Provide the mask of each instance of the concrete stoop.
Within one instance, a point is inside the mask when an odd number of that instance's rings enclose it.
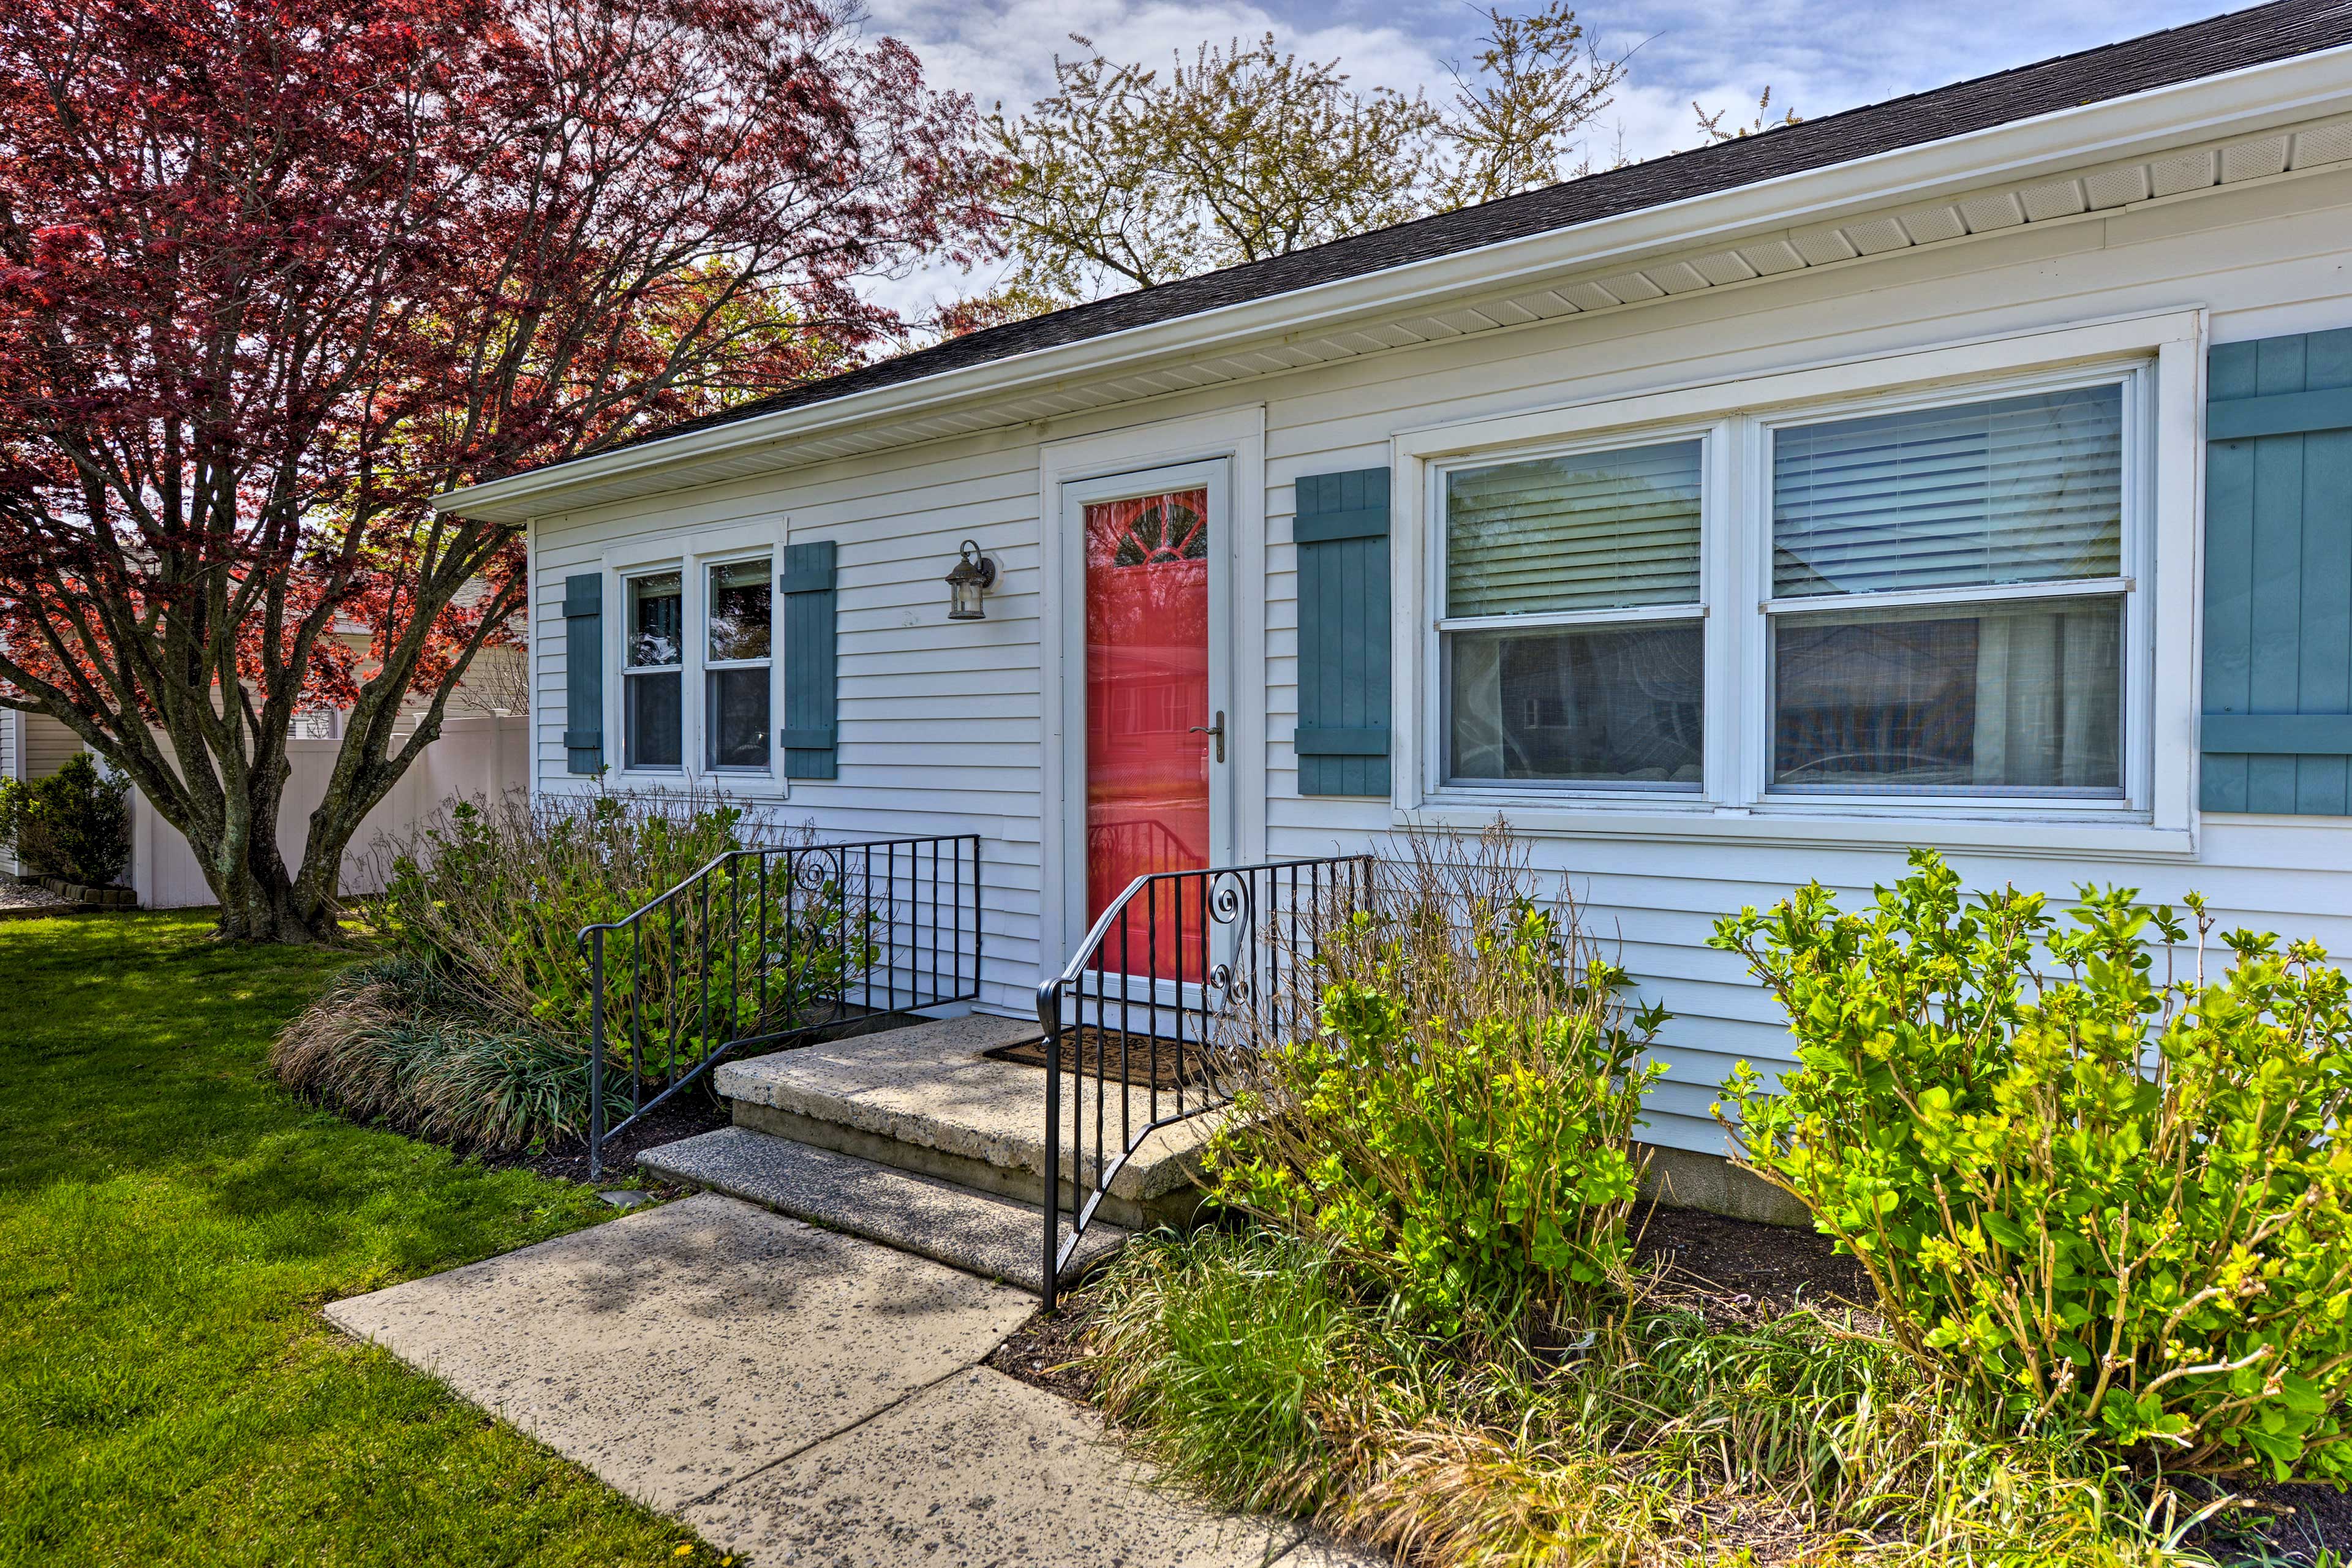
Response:
[[[740,1126],[725,1128],[648,1151],[639,1156],[639,1166],[675,1182],[716,1191],[835,1231],[854,1235],[1036,1293],[1043,1289],[1042,1207]],[[1124,1244],[1130,1232],[1099,1221],[1089,1226],[1068,1270],[1073,1279]]]
[[[735,1125],[642,1152],[639,1166],[667,1179],[715,1192],[1034,1292],[1043,1289],[1045,1074],[1038,1068],[992,1058],[985,1052],[1036,1036],[1025,1021],[972,1015],[872,1033],[721,1066],[714,1086],[732,1104]],[[1138,1228],[1191,1222],[1200,1200],[1196,1179],[1212,1118],[1204,1116],[1164,1130],[1145,1142],[1115,1177],[1065,1278],[1074,1279],[1122,1246]],[[1153,1111],[1148,1090],[1127,1090],[1131,1125],[1148,1125]],[[1116,1097],[1103,1109],[1105,1133],[1118,1141]],[[1064,1213],[1083,1195],[1064,1180]],[[1090,1115],[1086,1147],[1096,1146]]]
[[[1036,1026],[1024,1020],[975,1015],[804,1047],[721,1066],[715,1076],[717,1091],[732,1103],[736,1124],[1025,1204],[1042,1205],[1045,1194],[1045,1072],[1039,1068],[989,1058],[986,1051],[1036,1037]],[[1216,1119],[1212,1112],[1167,1127],[1145,1141],[1114,1178],[1097,1214],[1103,1219],[1129,1230],[1191,1223],[1198,1207],[1201,1159]],[[1127,1089],[1126,1124],[1141,1128],[1154,1118],[1150,1090]],[[1118,1147],[1121,1110],[1115,1096],[1100,1111],[1102,1134]],[[1096,1107],[1088,1104],[1085,1137],[1090,1156],[1097,1143]],[[1074,1109],[1065,1105],[1065,1152],[1070,1149]],[[1064,1177],[1064,1209],[1080,1195]]]

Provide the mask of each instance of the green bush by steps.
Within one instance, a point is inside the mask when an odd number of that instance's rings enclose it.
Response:
[[[2088,889],[2063,923],[2040,894],[2008,889],[1964,900],[1958,876],[1924,849],[1868,913],[1843,913],[1822,886],[1719,922],[1714,943],[1744,955],[1787,1008],[1801,1065],[1772,1090],[1743,1062],[1720,1103],[1748,1163],[1808,1205],[1819,1226],[1869,1269],[1895,1333],[1976,1388],[2015,1428],[2096,1438],[2144,1464],[2192,1472],[2352,1481],[2352,1156],[2336,1131],[2352,1091],[2352,1028],[2345,976],[2315,944],[2233,931],[2210,952],[2212,920],[2192,895],[2187,919],[2137,904],[2133,890]]]
[[[808,876],[789,876],[757,856],[712,866],[751,842],[792,844],[806,837],[764,828],[717,794],[633,796],[602,792],[583,800],[509,798],[460,804],[376,848],[384,892],[367,906],[367,920],[390,948],[389,961],[357,969],[287,1027],[272,1058],[282,1081],[344,1110],[467,1146],[503,1149],[582,1132],[589,1098],[593,987],[583,928],[616,921],[710,868],[698,884],[640,931],[607,934],[604,972],[608,1092],[616,1105],[635,1102],[633,1067],[656,1084],[725,1041],[783,1028],[808,1016],[871,962],[868,920],[825,861]]]
[[[1383,868],[1363,906],[1321,934],[1295,973],[1307,994],[1275,1016],[1320,1017],[1305,1038],[1263,1040],[1244,1056],[1246,1080],[1210,1152],[1217,1197],[1338,1248],[1341,1257],[1381,1274],[1401,1300],[1443,1332],[1514,1328],[1524,1314],[1548,1326],[1623,1293],[1632,1255],[1625,1226],[1642,1176],[1632,1145],[1643,1099],[1664,1065],[1638,1061],[1664,1016],[1654,1010],[1630,1017],[1616,995],[1625,978],[1584,939],[1570,905],[1537,903],[1520,848],[1498,830],[1475,841],[1434,837],[1412,840],[1410,859]]]

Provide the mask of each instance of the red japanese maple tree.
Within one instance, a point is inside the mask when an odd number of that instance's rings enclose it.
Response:
[[[837,0],[20,0],[0,18],[0,704],[58,716],[134,783],[198,852],[229,937],[294,942],[332,938],[339,864],[362,817],[438,732],[456,684],[483,647],[509,635],[526,592],[515,531],[431,513],[426,497],[478,479],[582,452],[851,363],[897,323],[857,294],[856,282],[928,254],[983,245],[997,168],[979,148],[969,101],[930,90],[903,45],[866,38]],[[292,870],[278,848],[289,723],[326,702],[350,710],[330,784]]]

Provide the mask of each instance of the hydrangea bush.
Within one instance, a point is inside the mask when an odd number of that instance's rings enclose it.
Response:
[[[1852,914],[1818,883],[1718,923],[1713,944],[1741,954],[1787,1009],[1800,1065],[1771,1086],[1743,1061],[1718,1102],[1746,1163],[1808,1205],[1819,1227],[1870,1271],[1893,1331],[1915,1350],[1944,1360],[2019,1428],[2083,1434],[2171,1469],[2352,1481],[2345,1400],[2352,1389],[2352,1154],[2336,1134],[2352,1087],[2352,1029],[2345,975],[2316,944],[2234,930],[2217,938],[2202,900],[2150,909],[2131,889],[2084,888],[2063,920],[2042,895],[2008,889],[1964,899],[1960,879],[1934,851],[1913,851],[1908,876]]]

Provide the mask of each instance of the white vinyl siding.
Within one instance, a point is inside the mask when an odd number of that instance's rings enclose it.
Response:
[[[674,541],[749,519],[789,513],[791,540],[840,542],[841,777],[793,784],[777,814],[835,835],[974,830],[982,834],[988,1010],[1026,1016],[1041,962],[1066,956],[1037,937],[1043,721],[1039,710],[1039,442],[1264,401],[1265,542],[1237,600],[1255,623],[1263,592],[1263,691],[1245,667],[1234,730],[1264,737],[1264,773],[1238,780],[1244,855],[1322,855],[1383,845],[1393,827],[1389,802],[1298,795],[1291,735],[1297,718],[1297,616],[1292,482],[1297,477],[1390,465],[1399,435],[1446,424],[2197,304],[2222,341],[2352,324],[2340,238],[2352,216],[2352,172],[2320,171],[2276,184],[2048,224],[1524,327],[1391,345],[1385,353],[1009,430],[940,439],[546,520],[538,527],[535,591],[545,605],[617,542]],[[1903,848],[1801,834],[1734,841],[1649,831],[1528,838],[1534,865],[1574,892],[1588,925],[1673,1017],[1658,1046],[1671,1070],[1651,1097],[1651,1137],[1678,1147],[1719,1153],[1724,1137],[1706,1108],[1736,1059],[1784,1063],[1790,1044],[1776,1006],[1734,959],[1705,945],[1715,919],[1818,877],[1852,908],[1902,872]],[[2121,881],[2160,898],[2200,888],[2224,923],[2314,935],[2335,952],[2352,952],[2352,827],[2206,816],[2192,859],[2107,851],[2100,829],[2065,826],[2064,848],[1969,848],[1965,837],[1922,826],[1918,839],[1944,842],[1972,885],[2014,882],[2063,896],[2080,880]],[[563,773],[562,621],[535,620],[539,787],[552,792],[589,787]],[[949,624],[941,579],[967,536],[1005,567],[983,623]],[[1710,629],[1733,608],[1718,595]]]

